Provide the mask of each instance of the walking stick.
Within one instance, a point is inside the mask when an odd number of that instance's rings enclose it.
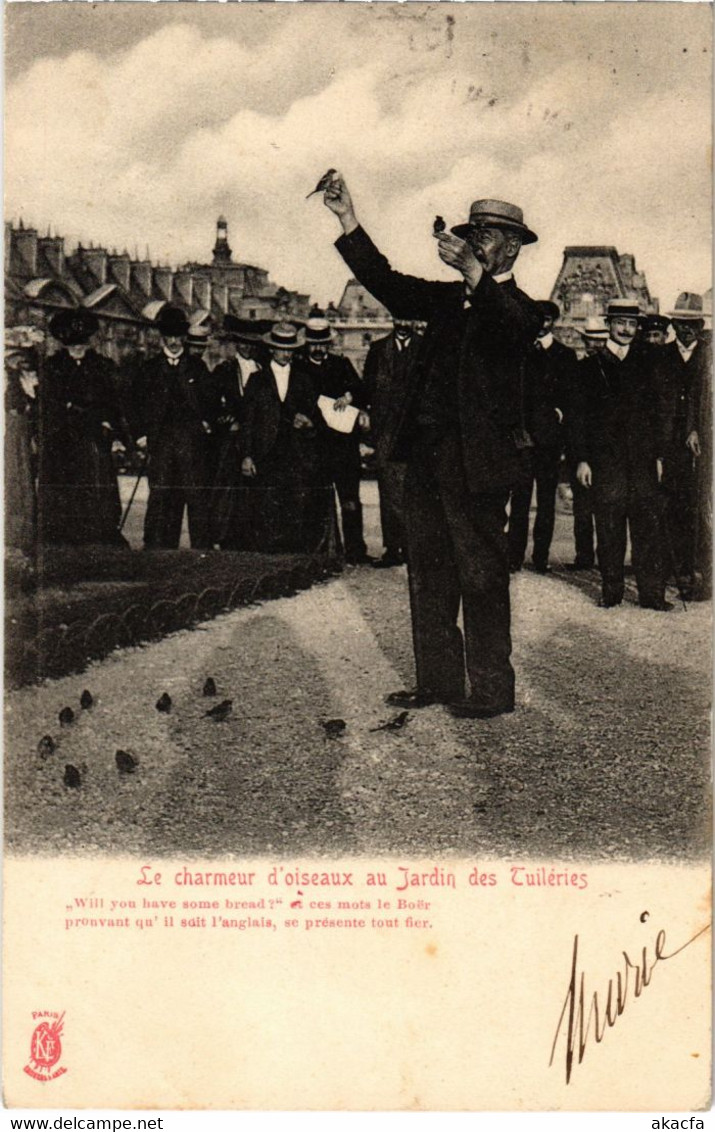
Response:
[[[118,530],[121,533],[128,517],[130,511],[137,492],[140,481],[146,470],[146,463],[143,463],[138,473],[128,502],[121,519]]]

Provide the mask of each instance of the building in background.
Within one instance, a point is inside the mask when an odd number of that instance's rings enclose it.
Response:
[[[643,313],[659,313],[659,300],[650,295],[644,273],[637,271],[634,256],[630,254],[620,255],[614,246],[568,246],[564,249],[562,265],[551,293],[550,299],[560,306],[561,318],[554,332],[561,342],[574,349],[582,349],[581,331],[587,319],[604,315],[610,300],[614,298],[632,298],[637,300]]]
[[[355,279],[350,279],[346,285],[338,306],[331,302],[325,312],[332,325],[335,335],[335,350],[349,358],[360,374],[370,345],[373,341],[387,335],[392,329],[392,319],[387,309],[370,295],[368,291]]]
[[[99,246],[80,244],[68,253],[64,238],[50,233],[41,237],[35,227],[5,223],[5,324],[10,325],[29,324],[44,328],[49,317],[59,308],[83,306],[94,311],[99,320],[98,348],[118,362],[128,350],[145,348],[156,334],[150,324],[166,302],[180,307],[193,323],[209,321],[219,327],[226,313],[245,318],[306,318],[310,304],[309,297],[271,283],[266,269],[233,262],[226,219],[220,216],[211,264],[190,263],[178,268],[152,263],[147,255],[142,259]]]

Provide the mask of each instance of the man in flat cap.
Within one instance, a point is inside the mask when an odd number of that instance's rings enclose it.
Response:
[[[117,397],[114,379],[115,364],[92,349],[92,339],[100,327],[94,312],[81,309],[59,311],[49,322],[50,334],[64,347],[47,359],[39,382],[38,467],[38,530],[40,543],[126,545],[119,531],[121,507],[112,449],[115,443],[123,447],[128,443],[128,431]]]
[[[707,598],[711,592],[711,396],[712,352],[704,327],[702,296],[684,291],[679,297],[670,316],[676,339],[659,352],[658,361],[665,439],[663,484],[666,492],[666,510],[665,515],[670,566],[682,596],[688,600]]]
[[[396,318],[424,320],[427,325],[417,364],[406,379],[391,456],[408,464],[405,487],[408,566],[417,686],[387,698],[396,706],[417,707],[437,701],[447,703],[457,717],[486,718],[514,710],[514,673],[511,660],[508,546],[505,533],[506,503],[518,469],[518,444],[521,417],[520,375],[524,354],[543,322],[538,308],[513,282],[512,268],[522,245],[538,239],[524,222],[521,209],[504,201],[478,200],[471,205],[469,223],[434,234],[440,258],[463,277],[458,282],[432,282],[395,272],[358,223],[349,191],[339,174],[325,191],[325,203],[338,217],[344,230],[336,245],[356,277]],[[463,608],[464,640],[457,624],[460,602]],[[465,699],[465,668],[471,689]]]
[[[640,313],[636,299],[613,299],[608,306],[606,318],[610,334],[604,351],[581,362],[572,405],[570,433],[579,484],[593,492],[602,587],[601,606],[610,607],[621,604],[624,594],[624,571],[628,528],[631,536],[632,558],[641,607],[664,611],[672,608],[665,600],[665,573],[662,546],[660,480],[662,472],[662,427],[654,360],[654,348],[636,339]]]
[[[533,489],[536,483],[537,511],[533,531],[533,568],[540,573],[548,573],[548,562],[555,521],[555,503],[564,444],[564,432],[562,425],[575,359],[574,353],[555,338],[551,330],[561,314],[558,306],[549,300],[539,300],[536,304],[544,320],[535,341],[526,354],[523,379],[524,425],[531,445],[522,449],[520,475],[511,497],[509,528],[510,569],[514,572],[520,570],[523,563],[528,542],[530,509]]]
[[[185,507],[187,511],[190,542],[193,548],[207,548],[212,546],[209,517],[209,494],[211,480],[209,438],[218,411],[211,378],[201,359],[190,354],[186,345],[189,328],[188,320],[179,308],[166,305],[155,322],[161,337],[161,352],[146,361],[137,374],[134,397],[141,435],[137,443],[147,450],[149,493],[144,529],[145,549],[178,548]]]
[[[341,423],[349,406],[361,413],[366,407],[365,393],[360,379],[349,359],[332,351],[334,334],[330,323],[321,312],[307,319],[305,327],[305,345],[299,356],[302,363],[313,384],[317,398],[326,398],[332,402],[337,415],[328,417],[320,428],[318,436],[324,483],[334,485],[340,504],[345,560],[350,566],[369,562],[363,531],[363,515],[359,492],[361,472],[359,416],[351,412],[352,426],[348,431],[340,431],[332,425]]]

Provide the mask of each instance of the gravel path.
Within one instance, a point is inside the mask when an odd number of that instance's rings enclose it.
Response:
[[[708,734],[710,607],[701,605],[663,615],[633,607],[600,611],[587,593],[559,578],[523,573],[514,578],[513,600],[518,709],[513,715],[483,722],[455,721],[438,705],[412,714],[401,732],[371,731],[393,714],[382,702],[385,693],[412,680],[411,642],[405,570],[373,571],[363,567],[299,595],[230,614],[148,646],[115,653],[83,674],[14,692],[6,698],[6,841],[14,851],[227,855],[276,854],[431,853],[616,857],[690,856],[706,852],[709,836]],[[204,715],[215,702],[200,693],[208,675],[217,681],[219,698],[233,698],[233,713],[222,723]],[[139,758],[137,773],[120,777],[113,759],[118,747]],[[43,760],[36,742],[46,732],[59,739],[59,750]],[[74,791],[62,785],[67,763],[81,768],[82,786]],[[321,722],[338,716],[347,722],[342,738],[328,738]],[[60,729],[57,712],[67,703],[76,710],[76,722]],[[163,716],[153,705],[163,690],[172,696],[172,713]],[[91,689],[96,703],[86,712],[77,703],[84,687]]]

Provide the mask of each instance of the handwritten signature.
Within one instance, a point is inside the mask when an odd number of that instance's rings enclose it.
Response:
[[[657,934],[651,955],[645,946],[636,962],[623,950],[623,966],[608,982],[604,998],[597,991],[587,994],[585,986],[585,973],[579,969],[579,935],[574,935],[570,980],[556,1030],[549,1065],[553,1065],[562,1031],[565,1039],[565,1065],[566,1083],[570,1083],[576,1057],[578,1065],[582,1063],[591,1037],[598,1044],[602,1042],[608,1029],[614,1027],[631,999],[638,998],[650,983],[654,970],[660,963],[674,958],[711,928],[710,922],[674,951],[666,952],[666,933],[661,929]],[[641,920],[648,917],[643,913]]]

